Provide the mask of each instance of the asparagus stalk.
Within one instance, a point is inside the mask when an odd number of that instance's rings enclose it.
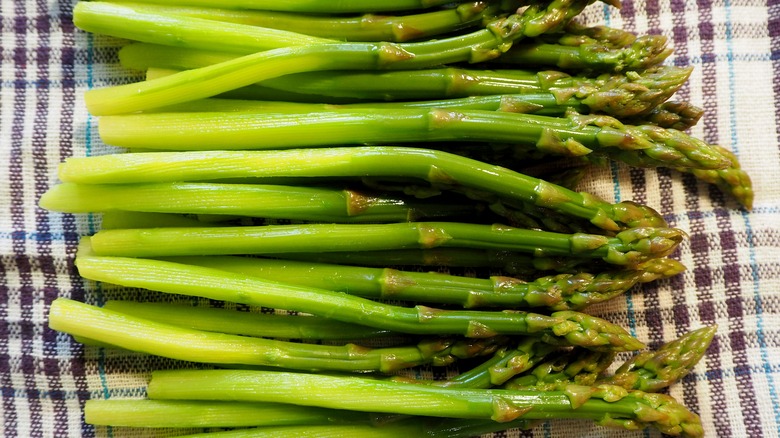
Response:
[[[393,109],[365,108],[334,108],[326,111],[291,110],[283,114],[252,111],[191,113],[160,113],[107,116],[100,119],[99,132],[104,142],[121,147],[172,150],[244,149],[278,149],[332,145],[378,143],[408,143],[438,141],[461,141],[512,142],[529,145],[549,154],[568,156],[581,156],[593,153],[600,153],[631,163],[642,160],[645,165],[702,169],[724,169],[732,162],[717,149],[700,140],[679,131],[652,126],[626,126],[611,117],[571,115],[565,118],[528,114],[462,109],[456,111],[436,108],[397,108]]]
[[[58,168],[61,181],[88,184],[143,183],[226,179],[284,177],[405,177],[426,180],[439,187],[467,187],[480,191],[489,201],[491,194],[500,199],[510,199],[532,203],[572,216],[586,219],[602,229],[615,230],[628,227],[665,226],[663,218],[649,207],[629,202],[610,204],[586,193],[579,193],[496,166],[492,166],[448,153],[423,149],[395,147],[351,147],[353,148],[304,149],[284,151],[206,151],[198,152],[118,154],[83,158],[69,158]]]
[[[230,9],[251,9],[274,11],[282,11],[329,14],[371,12],[416,10],[436,7],[452,3],[452,0],[345,0],[337,2],[326,0],[289,0],[282,2],[269,0],[145,0],[140,1],[153,4],[159,3],[171,5],[189,5],[203,7],[218,7]],[[609,3],[614,5],[614,1]]]
[[[600,259],[610,264],[632,266],[670,254],[684,238],[684,231],[670,228],[638,228],[622,231],[614,237],[592,234],[567,234],[507,227],[502,225],[487,225],[447,222],[411,222],[384,224],[306,224],[246,226],[101,230],[92,237],[91,244],[96,256],[157,257],[191,255],[283,254],[289,252],[314,251],[330,252],[448,247],[503,250],[528,253],[541,256],[565,256]]]
[[[168,19],[179,16],[196,19],[282,30],[322,38],[327,38],[343,41],[384,41],[401,42],[424,39],[443,34],[455,32],[479,26],[501,14],[515,11],[519,6],[519,2],[503,2],[495,0],[484,0],[460,4],[455,7],[413,14],[391,16],[371,14],[343,16],[316,15],[276,11],[224,9],[164,4],[140,4],[126,3],[122,6],[166,16]],[[214,22],[205,31],[225,31]],[[160,23],[159,19],[144,23],[147,30]],[[107,29],[90,30],[99,33],[112,32],[118,26],[113,26]],[[187,28],[189,23],[180,24],[176,29]],[[83,29],[88,29],[88,25],[76,24]],[[131,36],[130,39],[142,40]],[[300,45],[294,41],[292,45]],[[99,8],[93,7],[92,12]]]
[[[601,319],[572,311],[556,312],[549,316],[519,311],[496,312],[435,309],[419,305],[409,308],[380,303],[338,292],[285,284],[219,270],[156,260],[110,257],[79,256],[76,263],[80,273],[84,278],[132,287],[140,287],[167,293],[174,293],[308,313],[346,322],[411,334],[458,334],[473,338],[486,338],[503,334],[519,334],[540,337],[546,341],[568,343],[597,349],[632,350],[640,348],[642,344],[618,326]]]
[[[360,222],[398,222],[418,220],[424,218],[457,217],[467,215],[475,215],[477,206],[473,204],[436,202],[431,200],[422,201],[349,190],[337,190],[332,188],[268,185],[198,183],[174,183],[87,185],[67,183],[54,186],[40,197],[39,206],[49,210],[74,213],[101,212],[116,210],[163,213],[234,215],[242,216],[345,223]]]
[[[319,96],[323,98],[390,100],[425,100],[501,94],[525,94],[535,97],[529,98],[526,113],[538,105],[543,113],[562,114],[565,106],[570,105],[583,112],[603,112],[620,117],[629,117],[647,113],[670,98],[689,77],[691,69],[671,67],[660,67],[638,73],[622,74],[603,74],[596,77],[572,76],[559,72],[535,72],[519,70],[479,70],[447,67],[407,71],[374,72],[370,71],[336,71],[300,73],[267,80],[247,91],[247,95],[269,93],[269,100],[278,92],[296,92],[291,96],[282,96],[281,99],[302,100],[301,94]],[[152,67],[178,70],[200,68],[236,58],[226,53],[181,49],[149,44],[132,44],[122,48],[119,54],[121,63],[129,68],[146,70]]]
[[[243,312],[218,308],[200,307],[162,303],[108,300],[103,308],[134,317],[202,331],[268,338],[314,340],[352,340],[385,337],[394,333],[388,331],[355,324],[350,324],[314,316],[271,314],[252,312]]]
[[[512,277],[496,276],[487,279],[458,276],[440,273],[426,273],[398,270],[347,266],[262,258],[224,257],[180,257],[167,260],[180,263],[208,267],[291,284],[333,290],[373,299],[393,299],[409,301],[459,305],[466,308],[487,307],[517,308],[544,307],[553,310],[580,310],[586,306],[607,300],[624,292],[639,282],[649,281],[682,271],[684,267],[678,262],[668,259],[656,259],[646,262],[635,270],[616,270],[597,273],[561,274],[543,277],[527,282]]]
[[[87,424],[126,427],[151,428],[196,428],[274,426],[334,424],[355,423],[371,423],[370,414],[346,411],[272,403],[257,403],[218,401],[127,399],[92,399],[86,401],[84,408],[84,419]]]
[[[49,316],[49,326],[55,330],[117,347],[173,359],[214,364],[239,365],[255,365],[314,371],[375,372],[391,373],[405,368],[426,364],[441,366],[452,364],[456,360],[494,353],[504,339],[497,337],[475,340],[459,340],[452,338],[434,338],[422,341],[416,345],[373,349],[352,344],[338,346],[300,343],[195,330],[144,319],[58,297],[52,304]]]
[[[658,350],[640,353],[627,361],[618,368],[614,375],[602,377],[597,382],[621,386],[628,389],[637,389],[647,392],[657,392],[680,380],[692,371],[695,366],[704,355],[717,330],[717,326],[709,326],[690,332],[675,340],[661,346]]]
[[[209,97],[263,80],[295,73],[344,69],[414,69],[455,62],[475,62],[498,56],[514,40],[527,36],[534,36],[559,26],[569,19],[571,11],[580,12],[589,2],[585,0],[554,0],[545,7],[534,4],[525,9],[521,15],[513,15],[491,22],[486,29],[462,36],[419,43],[332,43],[280,48],[248,55],[218,64],[138,84],[130,84],[92,90],[85,94],[85,102],[89,111],[96,115],[119,114],[150,109]]]
[[[652,426],[666,434],[691,437],[702,436],[703,432],[699,418],[669,396],[631,391],[608,385],[598,388],[570,385],[565,390],[552,392],[479,389],[459,389],[357,378],[345,378],[319,375],[276,372],[214,370],[210,371],[177,370],[154,372],[148,388],[149,397],[159,399],[196,399],[211,400],[224,398],[246,401],[267,401],[352,410],[460,418],[487,419],[503,422],[520,418],[525,420],[563,418],[589,419],[603,425],[620,426],[636,429]]]

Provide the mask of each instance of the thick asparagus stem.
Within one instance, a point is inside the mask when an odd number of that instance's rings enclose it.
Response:
[[[337,346],[299,343],[194,330],[144,319],[106,309],[91,306],[71,300],[60,298],[53,302],[49,315],[49,325],[52,329],[108,345],[174,359],[214,364],[241,365],[255,365],[314,371],[370,372],[375,371],[389,373],[405,368],[426,364],[437,366],[448,365],[459,359],[491,354],[501,345],[503,338],[496,337],[476,340],[463,340],[440,338],[425,340],[414,346],[391,347],[374,349],[352,344]]]
[[[534,36],[565,23],[570,9],[582,10],[589,2],[585,0],[554,0],[545,8],[536,4],[530,6],[520,15],[514,15],[491,22],[487,29],[457,37],[420,43],[333,43],[281,48],[252,54],[214,65],[138,84],[130,84],[92,90],[85,93],[85,101],[90,112],[96,115],[119,114],[155,108],[209,97],[263,80],[300,72],[346,69],[412,69],[457,62],[475,62],[498,56],[514,40],[527,36]]]
[[[519,308],[530,307],[543,307],[553,310],[579,310],[589,305],[607,300],[624,292],[639,282],[648,281],[681,272],[684,268],[680,263],[669,259],[651,260],[633,270],[606,271],[594,275],[589,273],[565,274],[543,277],[527,282],[512,277],[498,276],[487,279],[457,276],[439,273],[421,273],[387,268],[383,269],[324,264],[276,259],[229,257],[182,257],[167,260],[181,263],[202,266],[249,275],[275,281],[339,291],[374,299],[385,299],[459,305],[466,308],[485,307]]]
[[[118,185],[83,185],[67,183],[54,186],[41,197],[38,205],[49,210],[75,213],[102,212],[115,210],[166,213],[231,215],[268,218],[346,223],[359,222],[398,222],[418,220],[422,218],[453,217],[477,214],[477,206],[472,203],[445,203],[432,200],[421,201],[352,190],[339,190],[328,188],[270,185],[196,183],[173,183]]]
[[[197,330],[230,334],[268,338],[314,340],[351,340],[375,338],[393,335],[393,332],[314,316],[297,316],[251,312],[243,312],[217,308],[197,307],[163,303],[108,300],[103,307],[109,310],[144,319]]]
[[[342,293],[275,282],[219,270],[155,260],[127,258],[79,256],[76,263],[81,275],[89,279],[133,287],[140,287],[167,293],[173,293],[309,313],[341,321],[412,334],[458,334],[474,338],[487,338],[502,334],[520,334],[540,337],[550,342],[564,342],[596,349],[633,350],[641,348],[642,344],[618,326],[598,318],[570,311],[555,312],[550,316],[518,311],[491,312],[479,311],[449,311],[420,306],[409,308],[379,303]]]
[[[669,228],[638,228],[625,230],[612,237],[583,233],[568,234],[513,228],[501,225],[487,225],[447,222],[411,222],[383,224],[301,224],[252,226],[99,230],[91,239],[92,249],[97,256],[154,257],[200,255],[267,255],[306,251],[330,252],[448,247],[503,250],[528,253],[540,256],[568,256],[599,259],[615,265],[635,266],[648,260],[668,256],[686,236],[681,230]]]
[[[404,42],[412,40],[419,40],[446,33],[450,33],[482,25],[500,14],[517,10],[520,2],[503,2],[496,0],[484,0],[460,4],[456,7],[413,14],[395,16],[368,14],[357,16],[324,16],[276,11],[224,9],[162,4],[142,4],[124,3],[124,7],[131,7],[135,10],[162,15],[169,19],[169,25],[176,22],[170,18],[179,16],[197,19],[282,30],[322,38],[329,38],[341,41],[381,41]],[[85,18],[82,6],[77,5],[74,16],[80,28],[98,33],[111,34],[118,27],[118,23],[108,28],[90,30],[92,23],[84,23]],[[153,29],[154,24],[159,26],[161,19],[141,23],[145,29],[135,29],[133,31]],[[211,23],[203,32],[223,32],[218,23]],[[189,27],[190,23],[177,23],[176,30]],[[99,11],[100,6],[93,6],[89,9]],[[129,39],[144,40],[129,35]],[[244,33],[252,30],[240,28]],[[109,13],[110,18],[115,18],[115,14]],[[298,41],[290,45],[301,45]],[[121,27],[119,31],[127,31]]]
[[[210,371],[184,371],[159,371],[154,373],[148,388],[149,397],[161,399],[213,399],[228,398],[234,400],[280,402],[352,410],[461,418],[488,419],[503,422],[520,418],[525,420],[560,418],[590,419],[599,423],[636,429],[652,426],[667,434],[692,437],[701,436],[703,432],[699,418],[669,396],[631,391],[608,385],[598,388],[571,385],[563,391],[549,392],[443,388],[434,386],[372,380],[352,377],[348,379],[319,375],[276,372],[214,370]]]
[[[127,427],[152,428],[197,428],[308,425],[355,423],[371,423],[370,414],[275,403],[257,403],[218,401],[194,401],[135,399],[92,399],[85,402],[84,413],[86,424]]]
[[[600,378],[597,383],[603,383],[621,386],[627,389],[637,389],[647,392],[657,392],[680,380],[690,372],[704,355],[717,330],[717,326],[709,326],[690,332],[675,340],[665,344],[655,351],[643,352],[626,361],[613,375]]]
[[[58,168],[61,181],[87,184],[198,181],[260,177],[399,177],[420,178],[440,187],[467,187],[481,192],[483,196],[524,201],[576,217],[587,219],[600,228],[610,230],[646,226],[666,226],[662,217],[649,207],[629,202],[610,204],[586,193],[579,193],[497,166],[492,166],[452,154],[425,149],[394,147],[354,147],[350,148],[304,149],[284,151],[213,151],[169,153],[142,153],[99,156],[84,158],[69,158]]]

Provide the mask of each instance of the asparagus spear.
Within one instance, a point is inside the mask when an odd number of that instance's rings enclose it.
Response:
[[[429,38],[437,35],[451,33],[479,26],[501,14],[517,10],[520,2],[513,1],[483,0],[459,4],[455,7],[419,13],[393,16],[372,14],[341,16],[319,15],[274,11],[212,8],[163,4],[141,4],[125,3],[121,5],[138,11],[160,15],[168,18],[167,25],[178,23],[176,29],[188,28],[189,24],[175,21],[178,16],[190,18],[282,30],[306,35],[343,41],[383,41],[402,42]],[[108,6],[101,5],[89,7],[92,17],[87,16],[78,4],[74,14],[78,27],[97,33],[112,34],[116,32],[126,32],[130,29],[120,27],[121,22],[105,28],[92,29],[94,22],[84,23],[85,18],[92,19]],[[159,19],[135,23],[135,27],[144,27],[144,29],[132,29],[133,32],[147,32],[161,23]],[[225,31],[213,23],[203,31]],[[143,40],[131,35],[126,37],[136,40]],[[114,12],[107,12],[110,17],[115,18]],[[298,41],[290,45],[300,45]]]
[[[640,348],[642,344],[618,326],[601,319],[572,311],[556,312],[549,316],[519,311],[496,312],[435,309],[419,305],[409,308],[380,303],[342,293],[275,282],[219,270],[156,260],[110,257],[78,256],[76,264],[81,275],[86,278],[131,287],[140,287],[158,291],[303,312],[326,317],[341,321],[412,334],[458,334],[474,338],[487,338],[502,334],[520,334],[541,337],[547,342],[562,342],[596,349],[633,350]]]
[[[624,292],[639,282],[649,281],[682,271],[684,267],[678,262],[668,259],[656,259],[646,262],[635,270],[616,270],[597,273],[561,274],[543,277],[527,282],[512,277],[496,276],[486,279],[458,276],[439,273],[424,273],[398,270],[347,266],[262,258],[224,257],[182,257],[167,259],[175,262],[213,268],[291,284],[334,290],[373,299],[385,299],[459,305],[466,308],[485,307],[519,308],[530,307],[543,307],[553,310],[579,310],[589,305],[604,301]]]
[[[144,319],[58,297],[52,304],[49,315],[49,326],[55,330],[117,347],[180,360],[216,364],[241,365],[256,365],[315,371],[323,370],[353,372],[379,371],[389,373],[405,368],[426,364],[441,366],[452,364],[456,360],[494,353],[504,340],[500,337],[472,340],[460,340],[453,338],[435,338],[424,340],[413,346],[371,348],[350,344],[339,346],[300,343],[201,331]]]
[[[299,224],[283,225],[137,229],[100,230],[91,239],[92,248],[97,256],[158,257],[188,255],[284,254],[288,252],[313,251],[331,252],[446,247],[506,250],[544,256],[565,256],[600,259],[608,263],[633,267],[650,259],[664,257],[672,252],[684,238],[684,231],[670,228],[638,228],[625,230],[613,237],[583,233],[568,234],[513,228],[501,225],[487,225],[447,222],[411,222],[384,224]]]
[[[155,371],[148,387],[149,397],[159,399],[195,399],[212,400],[224,398],[246,401],[267,401],[352,410],[461,418],[488,419],[503,422],[520,418],[528,420],[539,419],[566,418],[590,419],[603,425],[620,426],[635,429],[652,426],[666,434],[691,437],[702,436],[703,432],[699,418],[669,396],[632,391],[608,385],[598,388],[570,385],[565,390],[552,392],[479,389],[459,389],[364,379],[355,377],[346,378],[318,375],[277,372],[206,370]]]
[[[248,55],[218,64],[138,84],[130,84],[92,90],[85,93],[85,102],[90,112],[96,115],[118,114],[150,109],[209,97],[260,81],[293,73],[345,69],[414,69],[455,62],[475,62],[497,56],[512,42],[518,38],[537,35],[565,23],[572,13],[581,11],[589,2],[585,0],[554,0],[545,7],[535,3],[524,10],[521,15],[513,15],[491,22],[486,29],[462,36],[419,43],[332,43],[280,48]]]
[[[61,181],[87,184],[198,181],[260,177],[405,177],[426,180],[440,187],[467,187],[481,191],[483,195],[528,202],[576,217],[587,219],[602,229],[613,230],[629,227],[652,226],[665,226],[665,221],[649,207],[629,202],[611,204],[584,193],[578,193],[496,166],[492,166],[448,153],[423,149],[394,147],[354,147],[350,148],[304,149],[285,151],[216,151],[165,153],[144,153],[98,156],[85,158],[69,158],[58,168]]]
[[[646,165],[702,169],[724,169],[732,162],[717,149],[700,140],[679,131],[652,126],[626,126],[611,117],[571,115],[565,118],[515,113],[465,109],[455,110],[424,108],[368,109],[334,108],[326,111],[291,110],[283,114],[252,111],[192,113],[160,113],[107,116],[100,120],[99,132],[104,142],[121,147],[172,150],[247,149],[278,149],[332,145],[376,143],[409,143],[433,141],[460,141],[464,140],[510,142],[529,145],[549,154],[567,156],[580,156],[592,153],[601,153],[632,164],[639,159]]]
[[[40,197],[39,205],[45,209],[72,213],[101,212],[114,210],[170,213],[232,215],[284,219],[348,223],[355,222],[400,222],[417,220],[421,218],[454,217],[477,214],[476,204],[436,202],[432,200],[420,201],[396,196],[392,197],[353,190],[339,190],[322,187],[311,187],[267,185],[199,183],[174,183],[163,183],[116,185],[83,185],[67,183],[54,186]]]
[[[243,312],[219,308],[199,307],[162,303],[109,300],[102,306],[106,309],[139,318],[202,331],[268,338],[312,340],[352,340],[385,337],[394,334],[388,331],[354,324],[349,324],[321,317]]]
[[[671,97],[687,79],[691,70],[687,68],[663,67],[627,74],[604,74],[594,77],[574,76],[552,71],[538,72],[518,70],[484,70],[447,67],[407,71],[374,72],[370,71],[336,71],[300,73],[267,80],[245,92],[249,95],[269,93],[267,100],[274,99],[277,92],[296,92],[293,96],[286,95],[278,98],[294,100],[307,99],[300,94],[324,98],[388,100],[425,100],[501,94],[528,94],[525,113],[535,109],[543,114],[562,114],[567,105],[583,112],[604,112],[621,118],[647,113]],[[146,70],[152,67],[178,70],[200,68],[236,58],[226,53],[181,49],[150,44],[132,44],[122,48],[119,54],[121,63],[129,68]]]
[[[748,210],[752,209],[754,198],[754,193],[750,176],[742,168],[736,156],[729,150],[719,146],[715,146],[720,150],[722,155],[730,158],[732,165],[724,169],[714,170],[700,170],[676,168],[676,170],[694,175],[697,178],[705,182],[716,185],[724,193],[732,195],[738,202]]]
[[[618,368],[614,375],[602,377],[597,382],[621,386],[628,389],[637,389],[647,392],[657,392],[680,380],[690,372],[704,355],[717,330],[717,326],[709,326],[690,332],[675,340],[661,346],[658,350],[640,353],[627,361]]]

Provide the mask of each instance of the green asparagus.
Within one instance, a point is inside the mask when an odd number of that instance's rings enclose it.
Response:
[[[579,12],[588,4],[588,0],[554,0],[546,7],[534,4],[525,9],[521,15],[513,15],[491,22],[486,29],[457,37],[416,43],[332,43],[287,47],[251,54],[215,65],[187,71],[152,81],[91,90],[85,93],[85,102],[92,115],[111,115],[150,109],[209,97],[244,86],[272,78],[300,72],[346,69],[415,69],[456,62],[476,62],[499,56],[515,39],[537,35],[561,25],[571,18],[570,11]]]
[[[491,354],[505,342],[504,338],[496,337],[474,340],[460,340],[453,338],[435,338],[424,340],[413,346],[378,348],[369,348],[353,344],[337,346],[301,343],[201,331],[148,320],[58,297],[52,304],[49,314],[49,326],[55,330],[117,347],[180,360],[214,364],[237,365],[256,365],[313,371],[376,372],[391,373],[405,368],[426,364],[437,366],[448,365],[459,359]]]
[[[380,303],[338,292],[285,284],[219,270],[156,260],[114,257],[78,256],[76,263],[80,274],[87,279],[165,292],[308,313],[344,322],[353,323],[410,334],[458,334],[473,338],[487,338],[498,335],[520,334],[540,337],[548,342],[585,346],[596,349],[617,350],[637,350],[643,345],[620,327],[602,319],[571,311],[554,312],[549,316],[519,311],[493,311],[441,310],[419,305],[410,308]]]
[[[187,399],[279,402],[340,409],[460,418],[489,419],[500,422],[522,419],[578,418],[591,420],[603,425],[620,426],[633,429],[654,427],[666,434],[689,437],[702,437],[703,431],[699,418],[669,396],[632,391],[608,385],[597,388],[571,385],[562,391],[551,392],[480,389],[459,389],[366,379],[357,377],[346,378],[320,375],[277,372],[214,370],[209,371],[174,370],[154,372],[148,387],[148,397],[156,399]]]
[[[276,11],[286,11],[310,13],[349,13],[416,10],[430,8],[453,3],[453,0],[344,0],[336,2],[328,0],[289,0],[282,2],[266,0],[139,0],[148,3],[161,3],[171,5],[191,5],[205,7],[218,7],[230,9],[252,9]],[[616,5],[615,1],[610,1],[609,4]]]
[[[670,259],[656,259],[646,262],[635,270],[615,270],[598,273],[561,274],[539,278],[529,282],[506,276],[496,276],[486,279],[458,276],[439,273],[423,273],[384,268],[368,268],[274,259],[223,256],[219,257],[180,257],[167,259],[174,262],[213,268],[281,282],[344,292],[369,298],[459,305],[466,308],[485,307],[519,308],[532,307],[542,307],[554,310],[579,310],[589,305],[604,301],[624,292],[637,283],[651,281],[681,272],[684,268],[680,263]]]
[[[163,153],[143,153],[97,156],[85,158],[69,158],[58,168],[61,181],[89,184],[143,183],[281,177],[362,177],[419,178],[440,187],[468,187],[496,198],[486,200],[507,199],[528,202],[566,214],[588,220],[600,228],[615,231],[626,228],[649,226],[662,227],[666,225],[662,217],[649,207],[630,202],[611,204],[586,193],[579,193],[509,170],[443,152],[424,149],[395,147],[320,148],[279,151],[214,151]]]
[[[544,391],[550,391],[561,390],[569,385],[594,386],[600,374],[604,372],[614,361],[615,354],[611,352],[598,352],[576,348],[566,353],[537,364],[531,371],[507,381],[502,388],[513,390],[532,389]]]

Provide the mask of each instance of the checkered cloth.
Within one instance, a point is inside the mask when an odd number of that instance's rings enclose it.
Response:
[[[669,392],[701,416],[709,437],[777,437],[780,426],[780,147],[780,1],[624,0],[620,12],[596,3],[585,15],[589,24],[604,23],[641,33],[662,33],[670,37],[676,51],[670,63],[695,66],[693,77],[678,95],[706,109],[705,117],[692,133],[709,141],[731,147],[753,178],[757,195],[754,211],[747,212],[713,188],[670,170],[638,170],[616,165],[598,172],[584,189],[613,200],[635,200],[655,207],[675,226],[689,231],[690,239],[677,254],[690,270],[672,280],[647,285],[592,311],[627,328],[652,348],[703,325],[719,324],[719,331],[708,354],[691,375]],[[86,113],[82,99],[85,90],[137,79],[116,65],[116,40],[83,34],[71,24],[72,0],[2,0],[0,29],[2,57],[0,76],[0,427],[4,437],[161,436],[147,431],[94,428],[83,423],[82,410],[85,399],[142,396],[149,370],[176,365],[172,362],[132,353],[84,347],[46,327],[47,309],[56,296],[100,304],[108,292],[82,282],[72,265],[78,237],[95,232],[97,220],[91,216],[55,214],[37,208],[36,199],[56,182],[56,165],[67,157],[99,154],[109,151],[98,139],[95,120]],[[509,436],[567,437],[582,436],[658,436],[653,432],[608,431],[576,421],[542,425],[530,432],[510,432]]]

